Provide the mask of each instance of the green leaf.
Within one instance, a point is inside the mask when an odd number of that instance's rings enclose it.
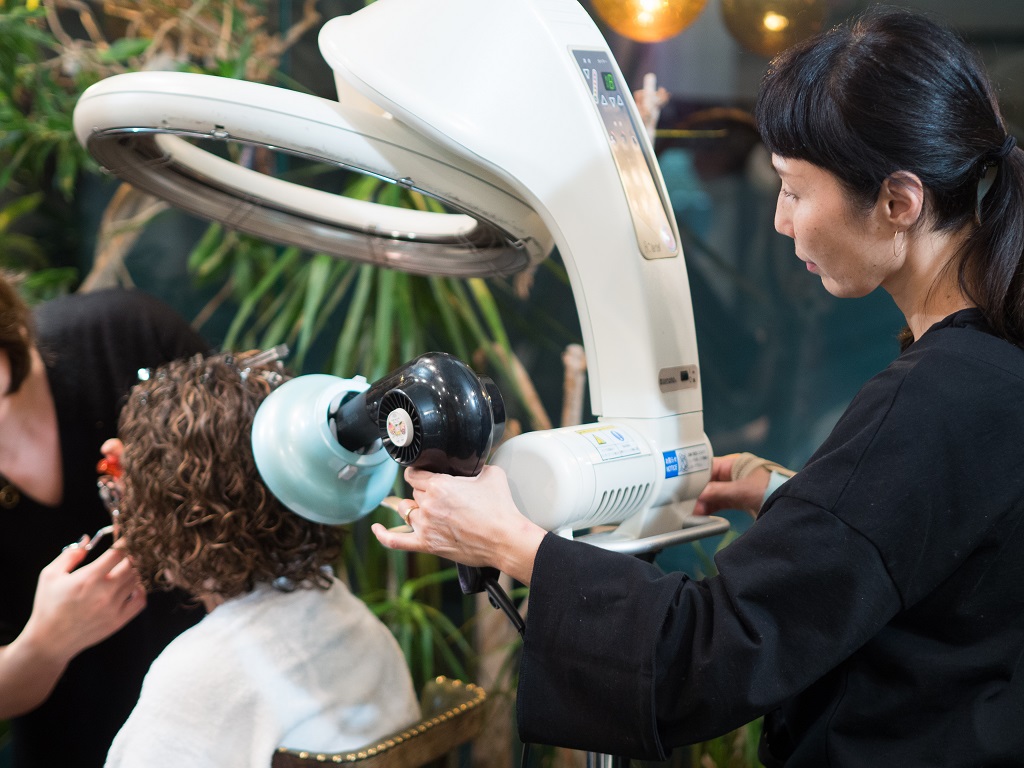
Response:
[[[317,337],[324,332],[329,321],[334,318],[335,314],[352,285],[358,270],[352,262],[331,258],[332,266],[327,282],[334,287],[330,295],[322,304],[313,333]]]
[[[457,578],[457,569],[453,568],[442,569],[416,578],[404,581],[399,587],[398,595],[400,599],[409,600],[413,599],[416,593],[429,587],[446,582],[452,581]]]
[[[14,221],[36,209],[44,197],[43,192],[35,192],[35,193],[24,195],[13,200],[0,210],[0,232],[6,231]]]
[[[0,232],[0,251],[3,255],[2,262],[12,265],[19,261],[22,263],[17,266],[28,269],[41,269],[47,262],[46,252],[39,243],[30,236],[18,233],[6,233]]]
[[[258,300],[268,292],[280,274],[299,258],[301,252],[296,248],[289,248],[282,253],[274,267],[265,274],[253,291],[246,295],[225,336],[224,344],[225,348],[232,349],[244,323],[248,320]]]
[[[187,268],[190,272],[197,272],[211,256],[217,246],[222,241],[223,227],[218,223],[214,222],[209,225],[200,240],[192,250],[188,257]]]
[[[394,299],[397,274],[394,270],[383,269],[378,271],[373,346],[373,355],[369,363],[369,371],[366,375],[369,380],[374,381],[385,375],[392,366],[390,354],[393,340]]]
[[[72,287],[78,280],[78,271],[70,267],[41,269],[32,273],[25,278],[20,287],[22,293],[31,305],[70,293]]]
[[[425,342],[422,331],[422,323],[417,311],[417,303],[415,299],[415,288],[417,283],[423,279],[404,273],[396,275],[395,286],[395,317],[398,325],[397,338],[399,343],[398,364],[414,358],[423,348]]]
[[[476,304],[483,316],[491,336],[501,347],[510,352],[511,346],[493,296],[484,280],[480,278],[470,278],[467,282]]]
[[[292,344],[297,333],[297,328],[305,295],[302,282],[287,285],[284,290],[288,293],[288,298],[284,305],[283,309],[266,329],[260,346],[266,348],[282,342]]]
[[[419,638],[419,655],[409,657],[410,664],[414,669],[418,669],[420,679],[428,679],[433,676],[433,638],[431,634],[431,628],[421,605],[415,602],[406,603],[406,609],[409,620],[415,629],[415,633]],[[410,642],[410,653],[413,646]]]
[[[452,354],[463,360],[469,359],[471,351],[452,305],[457,299],[453,297],[448,285],[452,278],[440,277],[431,277],[428,281],[438,309],[443,329],[447,338]]]
[[[79,155],[77,148],[73,149],[63,145],[57,152],[56,183],[65,200],[73,200],[79,169]]]
[[[384,183],[380,179],[366,175],[359,174],[345,189],[344,195],[353,199],[366,201],[373,200],[379,187]]]
[[[295,366],[301,367],[312,341],[317,315],[327,289],[328,283],[327,279],[332,265],[332,258],[324,254],[318,254],[313,256],[307,276],[305,298],[302,309],[301,320],[301,326],[298,338],[295,359]]]
[[[461,651],[467,655],[473,655],[473,650],[472,646],[463,634],[445,614],[437,608],[429,605],[425,605],[424,609],[439,629],[442,634],[451,641],[451,643],[459,647]]]
[[[121,38],[114,41],[107,49],[99,51],[98,57],[100,62],[106,64],[124,62],[145,53],[153,41],[147,38]]]
[[[354,294],[335,349],[333,368],[335,375],[350,377],[356,373],[355,347],[375,280],[376,270],[373,266],[365,265],[359,268]]]

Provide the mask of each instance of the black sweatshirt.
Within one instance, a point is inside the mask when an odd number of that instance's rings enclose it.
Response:
[[[720,575],[698,582],[631,558],[547,535],[536,557],[518,692],[518,714],[522,739],[626,757],[663,759],[673,747],[709,739],[766,714],[762,758],[768,766],[994,766],[1024,765],[1024,473],[1020,467],[1024,438],[1024,351],[991,334],[977,310],[961,311],[934,326],[862,390],[808,464],[769,499],[754,525],[716,557]]]

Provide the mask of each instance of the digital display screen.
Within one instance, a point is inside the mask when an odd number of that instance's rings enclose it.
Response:
[[[570,49],[582,76],[583,86],[594,105],[598,119],[605,130],[609,149],[625,195],[641,255],[646,259],[672,258],[680,255],[667,199],[662,198],[656,161],[648,153],[650,144],[644,141],[643,126],[633,109],[627,86],[623,86],[623,93],[619,94],[618,77],[609,52],[602,50]],[[696,371],[685,370],[677,384],[679,388],[695,386]],[[667,369],[675,382],[680,374],[678,369]]]

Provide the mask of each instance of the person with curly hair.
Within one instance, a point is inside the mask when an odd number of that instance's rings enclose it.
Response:
[[[161,367],[134,387],[120,419],[122,494],[116,519],[119,538],[149,590],[184,589],[206,608],[206,617],[167,646],[145,677],[139,702],[113,743],[106,763],[113,768],[137,766],[268,766],[279,746],[329,753],[359,747],[417,721],[419,710],[407,665],[390,630],[334,575],[331,566],[341,553],[342,529],[306,520],[286,508],[266,487],[255,464],[250,432],[256,411],[267,395],[288,377],[279,362],[260,362],[252,353],[195,357]]]

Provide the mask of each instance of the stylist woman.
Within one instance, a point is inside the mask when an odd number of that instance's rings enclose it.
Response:
[[[630,757],[663,758],[673,747],[703,740],[766,714],[762,759],[768,766],[1020,766],[1024,760],[1024,478],[1020,465],[1024,417],[1024,158],[1006,131],[992,88],[974,56],[955,35],[908,11],[878,9],[782,54],[768,69],[756,108],[757,123],[782,181],[775,227],[794,239],[796,254],[836,297],[862,297],[881,285],[907,318],[903,352],[886,370],[867,383],[806,466],[767,500],[752,528],[718,555],[719,576],[701,581],[544,532],[517,514],[501,470],[489,468],[474,480],[407,471],[415,501],[403,501],[415,533],[375,532],[387,547],[431,552],[471,565],[491,564],[532,587],[518,689],[519,725],[523,739]]]
[[[104,441],[116,436],[118,414],[141,369],[207,350],[207,344],[172,308],[139,291],[114,289],[60,297],[28,309],[11,283],[0,275],[0,716],[11,717],[10,750],[12,768],[100,768],[113,738],[136,703],[144,674],[166,644],[202,617],[184,595],[162,594],[146,598],[122,551],[109,551],[83,567],[83,549],[60,550],[112,522],[97,492],[97,464]]]

